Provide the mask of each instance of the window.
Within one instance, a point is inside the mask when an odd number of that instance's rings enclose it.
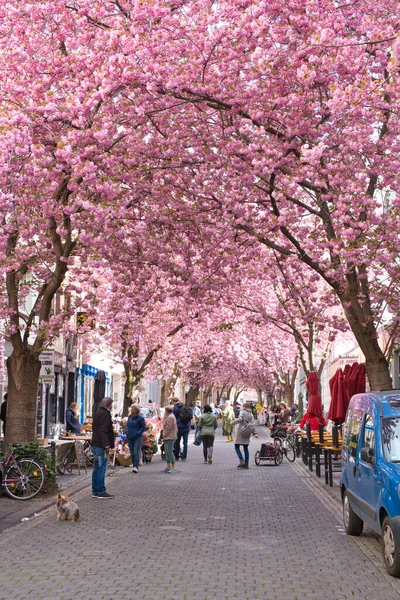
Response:
[[[364,422],[363,439],[362,447],[366,447],[375,450],[375,438],[374,423],[372,415],[366,413]]]
[[[362,421],[362,413],[357,411],[353,413],[351,421],[349,425],[349,435],[348,439],[349,457],[350,462],[354,462],[354,460],[357,454],[357,450]]]
[[[399,463],[400,461],[400,417],[392,417],[390,418],[386,418],[382,420],[382,434],[384,454],[386,459],[392,462]]]

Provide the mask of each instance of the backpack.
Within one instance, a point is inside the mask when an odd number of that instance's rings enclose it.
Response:
[[[178,415],[179,419],[183,422],[187,422],[191,421],[193,414],[192,408],[186,405],[182,405],[179,411]]]
[[[250,436],[254,431],[254,419],[253,419],[250,421],[246,422],[242,425],[240,427],[240,434],[244,435],[246,437],[250,437]]]

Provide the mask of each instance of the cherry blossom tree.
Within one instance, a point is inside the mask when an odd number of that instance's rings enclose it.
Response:
[[[158,52],[152,68],[154,74],[151,113],[163,135],[155,133],[153,142],[170,162],[180,161],[182,168],[179,178],[166,172],[161,177],[170,190],[169,199],[177,205],[185,192],[187,200],[181,211],[196,213],[201,220],[243,233],[282,256],[310,268],[329,285],[342,306],[350,326],[364,354],[371,388],[390,387],[388,358],[378,344],[378,331],[388,307],[394,317],[398,312],[398,221],[399,215],[397,149],[399,134],[398,104],[399,100],[398,64],[400,48],[398,3],[394,0],[343,5],[332,0],[281,2],[221,0],[217,3],[194,2],[170,5],[152,4],[143,18],[148,24],[153,15],[152,40],[157,39]],[[388,325],[394,341],[398,331],[397,317]],[[150,43],[145,54],[154,58],[154,48]]]
[[[218,2],[154,0],[83,0],[65,5],[55,0],[23,2],[0,5],[0,124],[2,135],[0,158],[0,262],[3,273],[0,311],[14,350],[8,361],[9,401],[7,434],[16,442],[33,436],[40,351],[48,345],[72,310],[66,301],[63,313],[51,315],[55,293],[65,293],[83,278],[82,269],[95,270],[112,256],[127,265],[135,237],[157,254],[157,239],[168,240],[169,253],[156,258],[170,274],[171,284],[191,270],[202,271],[201,284],[191,286],[191,302],[204,296],[204,283],[209,279],[209,309],[216,300],[219,281],[233,277],[237,260],[263,246],[261,271],[278,261],[311,269],[334,293],[365,356],[371,388],[389,387],[388,359],[399,328],[398,197],[399,14],[397,0],[340,5],[333,0],[253,1],[222,0]],[[386,355],[378,345],[378,330],[389,311],[393,317],[387,325],[389,340]],[[180,241],[187,229],[198,250],[184,254]],[[174,261],[174,242],[179,258]]]

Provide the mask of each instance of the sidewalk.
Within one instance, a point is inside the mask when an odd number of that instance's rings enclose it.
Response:
[[[151,463],[133,474],[130,469],[121,469],[107,480],[107,490],[115,495],[113,501],[91,498],[90,487],[85,487],[72,496],[81,509],[80,523],[56,522],[55,506],[44,510],[42,516],[8,529],[0,538],[0,562],[7,565],[7,576],[0,589],[0,599],[25,600],[29,597],[51,600],[145,600],[152,598],[163,600],[280,600],[284,597],[290,600],[399,600],[400,582],[388,576],[383,566],[377,541],[367,533],[357,540],[345,535],[341,521],[340,503],[297,463],[293,467],[286,460],[279,467],[250,464],[250,470],[238,470],[233,444],[225,442],[218,430],[212,465],[203,464],[202,449],[189,444],[188,461],[177,463],[177,473],[164,474],[165,464],[157,454]],[[252,458],[268,432],[259,427],[260,439],[251,442],[250,452]]]
[[[91,485],[92,469],[88,468],[87,474],[82,468],[80,476],[75,469],[71,474],[57,475],[57,481],[60,489],[54,493],[40,495],[31,500],[25,501],[12,500],[4,491],[0,498],[0,533],[27,518],[32,519],[36,519],[35,514],[41,514],[47,508],[54,505],[57,493],[67,492],[70,497]],[[107,470],[107,476],[111,476],[118,471],[121,467]]]

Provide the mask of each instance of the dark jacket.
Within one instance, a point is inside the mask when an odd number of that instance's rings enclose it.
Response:
[[[70,431],[75,434],[79,435],[80,433],[80,424],[74,412],[71,408],[68,408],[66,412],[66,427],[67,431]]]
[[[173,411],[174,414],[176,419],[177,424],[178,432],[183,433],[184,433],[190,430],[191,421],[182,421],[179,417],[180,410],[183,405],[183,403],[179,402],[174,406]]]
[[[3,421],[3,428],[4,434],[5,436],[6,426],[6,418],[7,404],[7,400],[5,400],[1,405],[0,419]]]
[[[146,428],[146,423],[144,417],[140,414],[135,416],[129,415],[126,430],[126,437],[133,439],[141,437]]]
[[[92,430],[92,445],[104,448],[108,446],[113,449],[114,445],[114,434],[112,420],[110,411],[103,407],[100,406],[93,417]]]

